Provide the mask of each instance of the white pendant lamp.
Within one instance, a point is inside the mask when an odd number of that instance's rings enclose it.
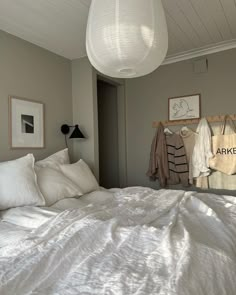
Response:
[[[108,76],[120,78],[130,78],[143,76],[152,72],[162,63],[166,55],[168,47],[168,35],[166,21],[164,11],[161,0],[92,0],[89,13],[86,36],[86,48],[88,57],[92,65],[100,72]]]

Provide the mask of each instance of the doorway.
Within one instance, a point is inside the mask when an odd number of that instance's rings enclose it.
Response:
[[[97,79],[97,96],[98,118],[98,130],[99,152],[99,175],[100,185],[106,188],[120,187],[119,170],[119,154],[118,121],[118,87],[106,81],[101,80]]]

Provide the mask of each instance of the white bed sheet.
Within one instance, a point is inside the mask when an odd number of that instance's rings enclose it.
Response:
[[[50,207],[35,207],[29,206],[13,208],[6,210],[0,211],[0,247],[6,246],[8,244],[12,243],[17,242],[22,239],[32,230],[37,228],[54,217],[62,211],[72,208],[79,208],[81,209],[89,205],[96,206],[101,206],[113,200],[113,193],[105,190],[99,190],[84,195],[78,198],[67,198],[59,201]]]
[[[57,202],[49,207],[35,207],[29,206],[13,208],[6,210],[0,211],[0,220],[6,222],[20,226],[28,228],[33,229],[37,228],[62,211],[72,208],[82,208],[90,204],[97,206],[103,205],[113,200],[113,193],[105,190],[98,190],[100,191],[95,191],[76,198],[66,198]]]
[[[54,204],[49,208],[52,208],[57,209],[62,211],[67,209],[74,208],[82,208],[90,204],[98,207],[106,204],[113,201],[114,199],[114,194],[112,190],[99,190],[86,194],[82,195],[81,197],[75,198],[67,198],[59,201]]]
[[[19,242],[21,240],[26,237],[26,236],[30,231],[30,229],[14,225],[14,224],[9,223],[0,221],[0,248],[10,244]]]
[[[41,226],[18,244],[0,248],[0,295],[15,294],[15,289],[21,295],[33,294],[42,295],[72,295],[87,294],[102,295],[107,294],[144,295],[235,295],[236,285],[235,277],[236,269],[236,206],[235,199],[209,194],[200,194],[193,192],[162,190],[157,191],[138,187],[117,191],[113,199],[100,206],[89,204],[79,209],[67,210],[57,215]]]
[[[62,211],[59,210],[54,208],[44,208],[28,206],[24,206],[26,207],[22,207],[12,208],[1,212],[0,215],[1,220],[5,222],[30,229],[34,229],[37,228]]]

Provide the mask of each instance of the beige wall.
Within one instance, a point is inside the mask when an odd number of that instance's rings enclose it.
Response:
[[[99,153],[98,130],[97,105],[97,76],[101,79],[117,86],[118,104],[118,120],[119,162],[119,175],[121,186],[126,186],[126,164],[125,119],[125,101],[124,80],[109,78],[103,76],[94,69],[90,63],[87,57],[77,59],[72,61],[72,86],[73,108],[73,118],[74,124],[79,124],[81,129],[87,138],[83,140],[73,140],[74,160],[84,159],[90,166],[98,180],[99,178]]]
[[[0,124],[0,161],[16,158],[32,151],[38,159],[65,147],[64,138],[60,132],[60,126],[64,123],[71,123],[72,119],[72,105],[71,82],[71,62],[68,60],[43,49],[4,32],[0,30]],[[14,95],[44,102],[46,111],[45,116],[46,148],[34,150],[27,149],[21,150],[10,150],[8,142],[8,95]]]
[[[72,88],[73,110],[73,118],[74,124],[79,124],[80,127],[86,138],[87,139],[82,140],[78,139],[73,141],[74,160],[83,159],[88,163],[93,170],[97,178],[99,177],[98,154],[98,146],[97,123],[97,108],[96,85],[96,77],[95,72],[87,58],[80,58],[72,61]]]
[[[236,113],[236,49],[234,49],[208,56],[209,68],[208,73],[202,74],[195,74],[193,71],[193,61],[190,60],[168,65],[162,66],[150,75],[141,78],[126,80],[127,118],[127,161],[128,185],[145,185],[155,187],[159,186],[157,182],[150,182],[145,175],[148,167],[149,155],[151,142],[155,131],[152,127],[152,121],[157,120],[166,120],[168,116],[168,97],[178,96],[196,93],[201,93],[202,97],[202,116],[223,114],[228,113]]]
[[[0,152],[0,161],[16,158],[29,152],[33,152],[38,160],[60,149],[65,147],[64,138],[60,132],[61,123],[72,123],[79,124],[86,137],[86,140],[73,140],[73,160],[84,158],[93,169],[97,178],[99,169],[98,156],[98,144],[96,83],[97,73],[92,67],[87,58],[80,59],[72,61],[72,68],[70,61],[4,32],[0,31]],[[158,182],[151,183],[145,175],[147,171],[151,141],[155,131],[151,126],[153,120],[167,120],[168,106],[168,97],[176,96],[194,93],[202,93],[202,116],[236,112],[236,102],[235,98],[236,88],[236,49],[234,49],[208,56],[209,68],[208,73],[196,75],[193,71],[193,61],[189,60],[161,67],[151,74],[141,78],[126,80],[125,90],[126,104],[124,99],[120,100],[122,113],[119,118],[121,129],[119,133],[119,140],[121,144],[121,173],[123,177],[122,183],[126,184],[126,169],[127,171],[127,185],[143,185],[158,187]],[[46,148],[34,150],[10,150],[8,142],[8,94],[10,94],[37,100],[44,102],[46,106]],[[121,83],[117,90],[124,93],[124,88]],[[127,156],[127,165],[124,163]]]

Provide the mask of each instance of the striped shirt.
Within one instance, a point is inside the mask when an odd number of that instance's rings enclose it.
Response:
[[[178,135],[174,133],[169,135],[166,135],[167,155],[168,161],[169,175],[169,179],[167,179],[167,184],[173,185],[181,183],[184,186],[188,186],[188,182],[189,174],[188,164],[185,150],[184,145],[182,138]]]

